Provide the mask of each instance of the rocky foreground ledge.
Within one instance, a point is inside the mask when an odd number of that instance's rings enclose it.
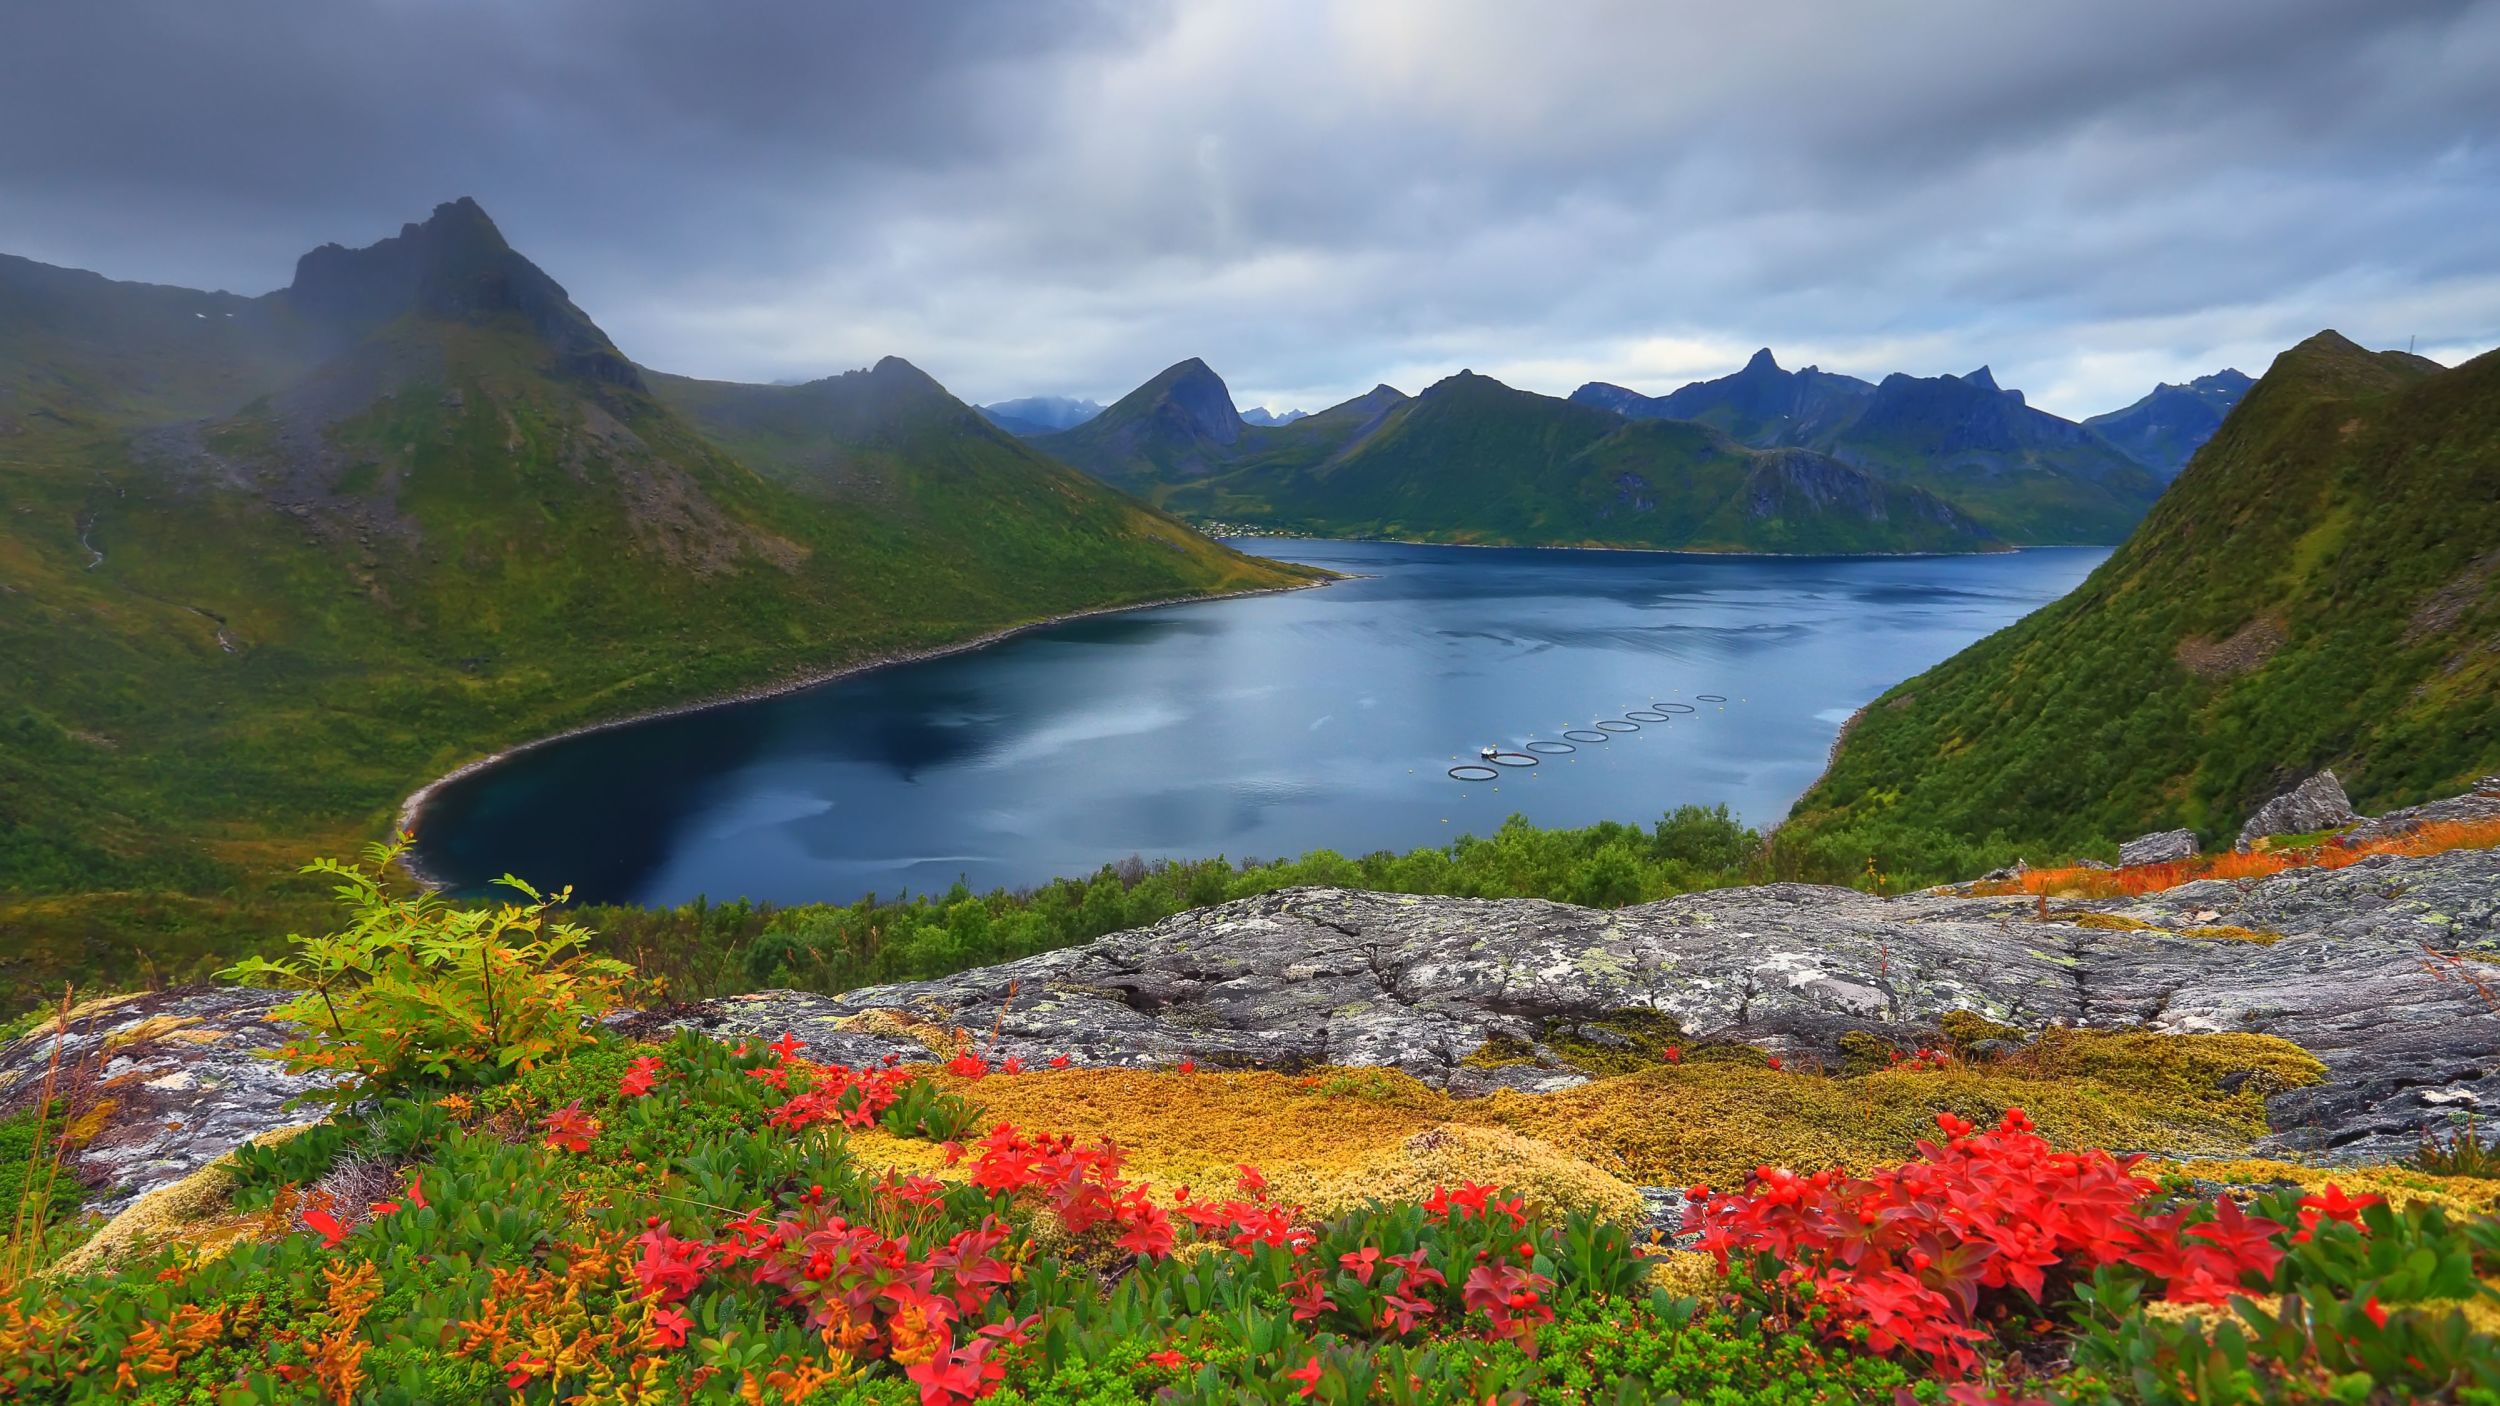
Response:
[[[932,1059],[931,1033],[962,1027],[1034,1067],[1063,1054],[1079,1065],[1392,1066],[1454,1093],[1561,1088],[1582,1080],[1556,1041],[1602,1044],[1614,1036],[1591,1022],[1656,1012],[1697,1042],[1741,1042],[1793,1059],[1840,1063],[1843,1036],[1865,1031],[1910,1046],[1934,1040],[1940,1018],[1964,1010],[2027,1032],[2058,1024],[2177,1033],[2242,1032],[2280,1036],[2325,1062],[2325,1082],[2272,1095],[2266,1152],[2339,1162],[2395,1159],[2461,1113],[2500,1113],[2500,851],[2365,859],[2343,870],[2295,869],[2253,882],[2197,881],[2142,899],[2085,902],[1922,894],[1886,899],[1834,887],[1785,885],[1713,891],[1620,910],[1302,888],[1200,910],[1086,945],[936,980],[866,988],[836,997],[774,990],[627,1017],[635,1029],[689,1027],[724,1036],[796,1034],[819,1060]],[[84,1173],[114,1199],[167,1182],[254,1134],[308,1117],[282,1104],[302,1087],[247,1051],[271,1043],[268,993],[185,987],[94,1009],[74,1025],[62,1063],[89,1062],[116,1109],[82,1156]],[[36,1098],[55,1040],[42,1031],[0,1052],[0,1112]],[[1469,1059],[1491,1045],[1513,1053],[1500,1068]]]

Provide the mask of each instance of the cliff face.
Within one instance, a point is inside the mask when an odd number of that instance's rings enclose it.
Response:
[[[2215,1072],[2224,1093],[2258,1078],[2270,1131],[2256,1149],[2355,1162],[2399,1157],[2456,1111],[2500,1106],[2500,1008],[2470,984],[2433,974],[2424,950],[2500,953],[2500,852],[2460,850],[2424,859],[2371,858],[2344,870],[2294,870],[2246,885],[2201,881],[2135,901],[2057,903],[1925,893],[1885,900],[1847,889],[1792,885],[1716,891],[1620,910],[1302,888],[1201,910],[1084,946],[932,981],[863,989],[836,997],[773,990],[625,1018],[643,1032],[684,1026],[728,1037],[797,1035],[815,1060],[860,1065],[936,1058],[914,1029],[998,1030],[993,1057],[1039,1068],[1061,1054],[1080,1066],[1262,1068],[1383,1065],[1458,1095],[1566,1090],[1604,1072],[1628,1043],[1674,1040],[1810,1069],[1843,1067],[1868,1036],[1917,1049],[1958,1011],[2004,1025],[2006,1050],[2055,1025],[2166,1035],[2237,1034],[2279,1037],[2323,1061],[2323,1080],[2294,1087],[2257,1068]],[[268,993],[190,987],[101,1005],[75,1019],[66,1042],[43,1030],[0,1052],[0,1113],[30,1107],[60,1046],[62,1069],[85,1072],[89,1094],[114,1101],[75,1167],[109,1201],[166,1184],[254,1135],[307,1120],[284,1100],[313,1086],[248,1053],[271,1043]]]

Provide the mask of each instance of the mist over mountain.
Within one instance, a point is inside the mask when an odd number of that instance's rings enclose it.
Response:
[[[372,245],[312,249],[287,287],[256,298],[145,285],[0,256],[0,494],[18,510],[0,516],[7,608],[0,610],[0,712],[23,723],[0,755],[0,867],[11,890],[232,886],[241,845],[296,846],[356,830],[430,775],[477,754],[566,727],[952,639],[1062,611],[1310,579],[1308,573],[1247,559],[1025,446],[903,360],[792,387],[698,381],[637,367],[547,273],[511,247],[481,207],[464,198]]]
[[[1100,414],[1103,407],[1094,401],[1074,398],[1041,396],[997,402],[977,407],[984,416],[1012,433],[1028,436],[1068,429]]]

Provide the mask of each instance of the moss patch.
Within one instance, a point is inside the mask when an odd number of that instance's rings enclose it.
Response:
[[[1359,1186],[1402,1184],[1420,1164],[1416,1140],[1429,1132],[1464,1150],[1471,1179],[1563,1188],[1582,1205],[1603,1205],[1621,1185],[1735,1184],[1759,1165],[1860,1166],[1911,1157],[1941,1110],[1984,1124],[2021,1106],[2054,1142],[2216,1157],[2240,1156],[2266,1130],[2264,1094],[2318,1080],[2323,1066],[2290,1044],[2268,1037],[2055,1030],[2013,1057],[1935,1070],[1885,1068],[1835,1077],[1767,1069],[1762,1053],[1740,1045],[1688,1049],[1679,1065],[1650,1067],[1549,1094],[1502,1091],[1481,1099],[1455,1098],[1390,1069],[1325,1070],[1297,1077],[1268,1072],[1077,1070],[941,1082],[986,1104],[986,1122],[1113,1140],[1129,1153],[1132,1173],[1162,1186],[1229,1187],[1241,1162],[1257,1164],[1281,1191],[1320,1206],[1358,1195]],[[870,1134],[853,1143],[861,1157],[928,1172],[943,1161],[935,1148]],[[1487,1130],[1519,1135],[1518,1143],[1474,1137]]]

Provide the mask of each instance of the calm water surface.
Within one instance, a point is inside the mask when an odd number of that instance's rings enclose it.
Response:
[[[1293,594],[1171,607],[1056,626],[989,649],[858,676],[797,693],[596,733],[535,750],[446,788],[426,816],[422,863],[467,891],[508,870],[593,900],[668,904],[697,896],[847,902],[863,894],[1032,884],[1127,857],[1278,856],[1324,847],[1350,853],[1410,848],[1488,832],[1514,811],[1547,825],[1650,820],[1679,803],[1727,804],[1750,824],[1772,823],[1819,773],[1839,724],[1881,690],[2068,591],[2106,555],[2105,549],[2052,549],[1974,558],[1716,559],[1650,554],[1263,540],[1244,546],[1365,578]],[[1475,784],[1447,775],[1485,743],[1515,748],[1656,703],[1696,709]]]

